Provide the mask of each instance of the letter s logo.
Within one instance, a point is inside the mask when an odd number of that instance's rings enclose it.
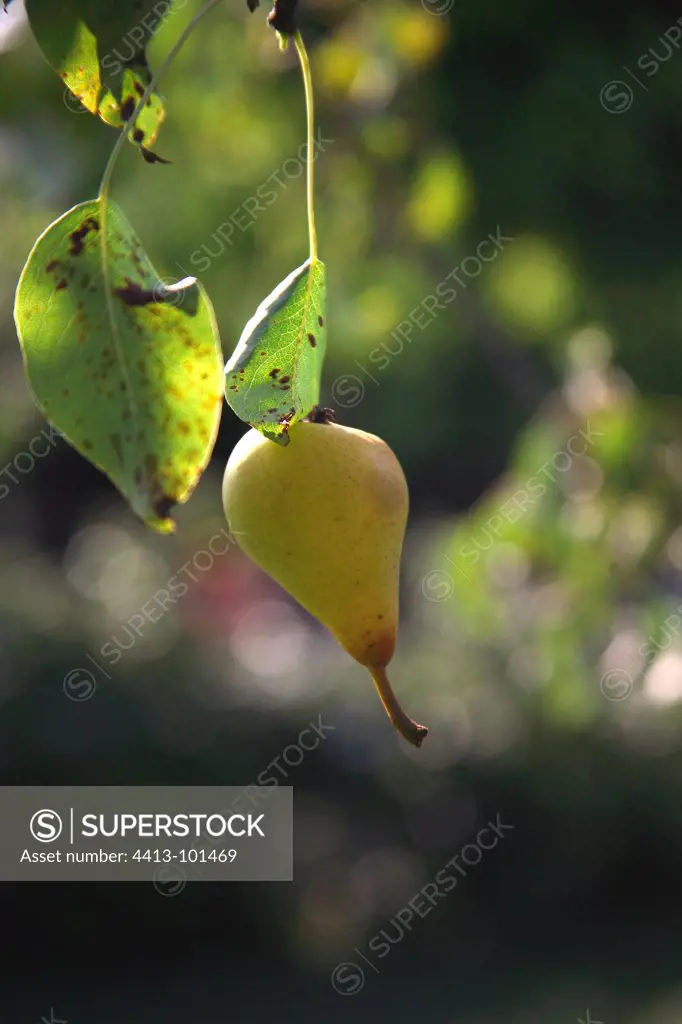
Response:
[[[30,829],[31,833],[35,839],[41,842],[51,842],[57,839],[61,833],[63,827],[61,818],[55,811],[47,809],[42,809],[33,815],[30,822]]]

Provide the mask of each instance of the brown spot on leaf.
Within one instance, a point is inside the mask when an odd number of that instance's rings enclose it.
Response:
[[[281,371],[280,368],[274,368],[269,372],[269,376],[274,379],[278,376]]]
[[[281,376],[279,383],[282,384],[287,384],[290,380],[290,376],[286,375],[282,377]]]
[[[312,348],[316,347],[317,342],[314,334],[309,332],[307,336],[308,340]]]
[[[318,323],[320,327],[324,326],[324,320],[322,316],[320,315],[318,315]]]
[[[89,217],[84,221],[80,227],[72,232],[69,236],[70,241],[69,252],[72,255],[79,255],[83,249],[83,242],[90,231],[97,232],[100,227],[99,221],[94,217]]]
[[[142,288],[139,283],[133,281],[128,277],[124,277],[125,287],[121,287],[113,289],[113,294],[124,302],[125,305],[132,307],[140,307],[164,301],[163,295],[158,295],[156,291]]]
[[[45,270],[49,273],[59,266],[59,260],[54,259],[46,264]]]
[[[161,519],[167,518],[170,511],[176,503],[175,499],[164,495],[159,498],[153,499],[152,506],[154,513]]]
[[[185,421],[181,421],[178,425],[178,431],[184,435],[188,435],[191,431],[190,424]]]
[[[66,279],[61,279],[57,284],[56,286],[56,290],[62,290],[66,288],[67,286],[67,281]]]
[[[83,445],[84,449],[89,450],[87,451],[92,450],[93,446],[91,441],[87,439],[83,441]]]
[[[135,109],[135,99],[130,95],[121,106],[121,110],[120,111],[122,120],[128,121],[132,115]]]
[[[172,161],[161,157],[157,154],[148,149],[143,146],[140,146],[140,150],[145,161],[152,164],[157,163],[164,165],[168,165],[172,163]],[[141,139],[134,138],[136,142],[141,142]],[[138,133],[134,133],[135,136]]]

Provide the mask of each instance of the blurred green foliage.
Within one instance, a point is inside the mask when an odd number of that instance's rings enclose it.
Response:
[[[405,559],[403,632],[391,679],[405,706],[432,730],[418,754],[399,748],[363,675],[304,614],[232,549],[204,570],[160,621],[135,632],[130,619],[221,530],[219,475],[242,426],[226,408],[215,458],[171,540],[146,533],[106,482],[61,443],[24,474],[13,463],[44,426],[28,397],[10,313],[16,277],[37,234],[66,208],[95,194],[113,133],[62,103],[62,88],[28,36],[19,32],[0,60],[0,455],[18,481],[3,475],[0,614],[0,756],[4,782],[248,783],[318,714],[335,727],[332,737],[290,774],[297,801],[297,880],[292,887],[188,887],[183,905],[148,894],[41,895],[43,913],[68,913],[73,935],[108,924],[129,929],[125,956],[100,937],[120,975],[69,988],[73,1015],[92,1013],[96,990],[108,993],[111,1015],[186,1020],[192,970],[204,995],[197,1019],[214,1019],[228,983],[239,992],[245,1019],[377,1019],[484,1022],[576,1021],[588,1005],[603,1024],[674,1024],[679,1014],[680,709],[682,700],[682,403],[678,221],[682,53],[660,41],[679,14],[665,5],[521,4],[453,5],[392,0],[309,0],[303,25],[313,64],[321,141],[317,165],[319,250],[329,273],[329,343],[323,399],[344,422],[381,434],[398,453],[411,486],[412,514]],[[294,53],[280,53],[263,17],[226,2],[187,46],[163,84],[168,114],[162,139],[171,167],[146,166],[133,151],[124,153],[112,188],[162,276],[198,273],[215,303],[226,358],[262,297],[306,257],[305,195],[299,156],[306,119]],[[487,820],[499,812],[516,827],[511,837],[400,944],[357,996],[343,1001],[327,981],[334,965],[355,955]],[[198,6],[190,2],[167,19],[149,50],[154,67]],[[61,681],[78,665],[88,665],[98,689],[83,705],[67,699]],[[12,962],[20,973],[37,940],[17,925]],[[37,989],[49,1007],[57,982],[48,969]],[[8,895],[8,920],[24,917],[20,897]],[[114,664],[100,653],[107,643],[121,654]],[[257,996],[238,978],[262,978]],[[39,943],[37,958],[57,957],[53,948]],[[263,950],[273,983],[262,985]]]

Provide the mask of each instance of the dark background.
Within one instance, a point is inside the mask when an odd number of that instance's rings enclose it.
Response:
[[[296,801],[296,881],[292,884],[192,884],[170,899],[151,885],[0,885],[2,1021],[98,1022],[421,1020],[436,1024],[572,1024],[580,1018],[612,1024],[678,1024],[682,1010],[680,927],[682,618],[682,500],[682,245],[682,53],[663,38],[682,11],[665,3],[452,3],[314,0],[303,4],[325,150],[317,164],[319,248],[331,274],[324,400],[343,422],[381,435],[398,453],[410,485],[412,508],[404,565],[402,633],[391,677],[408,710],[432,729],[423,749],[413,752],[393,734],[366,676],[298,607],[232,549],[111,668],[98,651],[221,528],[220,481],[226,458],[244,428],[226,407],[213,461],[170,539],[146,531],[104,477],[60,440],[0,501],[0,780],[1,784],[249,784],[318,715],[335,730],[289,774]],[[181,277],[212,234],[299,148],[304,136],[302,93],[293,53],[280,54],[262,8],[253,15],[229,0],[198,29],[162,85],[169,113],[156,148],[173,166],[148,166],[128,147],[112,186],[162,276]],[[95,194],[115,133],[64,99],[61,83],[43,60],[15,1],[0,21],[0,454],[5,466],[45,427],[25,382],[12,316],[13,290],[33,240],[62,211]],[[226,357],[261,299],[307,254],[303,180],[280,173],[279,197],[200,275],[214,301]],[[358,955],[420,889],[497,813],[514,830],[379,962],[357,994],[342,997],[329,984],[333,967]],[[513,240],[460,287],[456,298],[404,344],[390,334],[492,232]],[[156,66],[197,6],[191,2],[166,20],[150,50]],[[92,672],[97,687],[88,701],[69,700],[62,681],[79,667]],[[591,440],[583,455],[567,457],[567,445],[583,430]],[[511,496],[522,490],[533,494],[521,515],[509,514]]]

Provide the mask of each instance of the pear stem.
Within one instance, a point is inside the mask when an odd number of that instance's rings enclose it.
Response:
[[[428,732],[426,727],[417,723],[404,712],[391,686],[384,666],[369,666],[369,670],[378,692],[379,696],[391,722],[398,732],[410,743],[419,748]]]

